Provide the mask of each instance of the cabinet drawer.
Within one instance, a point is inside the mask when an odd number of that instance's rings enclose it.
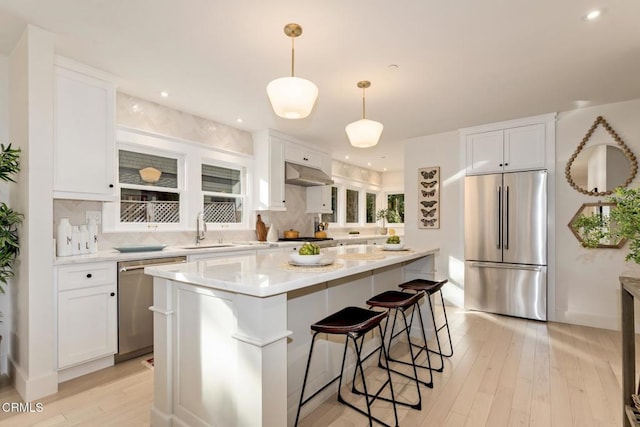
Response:
[[[115,284],[117,280],[116,263],[109,262],[107,263],[98,263],[57,267],[58,290],[61,291],[110,284]]]

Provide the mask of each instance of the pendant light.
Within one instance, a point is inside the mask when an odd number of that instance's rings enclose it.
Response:
[[[318,88],[314,83],[308,80],[294,76],[294,40],[302,34],[302,26],[291,22],[284,27],[284,33],[291,38],[292,45],[291,54],[291,77],[284,77],[276,79],[270,82],[267,87],[267,93],[275,113],[280,117],[288,119],[299,119],[307,117],[311,112],[318,94]]]
[[[365,89],[370,87],[371,83],[368,81],[359,81],[356,87],[363,89],[362,104],[362,119],[348,124],[345,129],[350,142],[354,147],[365,148],[375,146],[378,142],[383,130],[383,125],[378,122],[366,119],[365,116]]]

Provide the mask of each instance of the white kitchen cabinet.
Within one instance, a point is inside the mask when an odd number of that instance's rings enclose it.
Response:
[[[61,266],[56,269],[58,305],[57,310],[58,369],[63,369],[117,353],[117,291],[116,262],[105,262],[67,266]]]
[[[368,239],[366,243],[369,245],[384,245],[388,237],[381,237],[383,238],[369,239]]]
[[[284,163],[285,141],[267,131],[262,131],[253,134],[255,166],[254,169],[254,189],[256,204],[253,209],[257,210],[286,211],[285,190],[285,174]]]
[[[524,170],[544,169],[546,165],[545,123],[535,124],[473,134],[466,135],[466,162],[468,175],[475,174]]]
[[[285,146],[285,161],[315,168],[320,169],[322,161],[321,157],[321,153],[314,151],[303,146],[291,143],[287,143]]]
[[[306,213],[333,213],[331,201],[332,189],[332,185],[326,185],[322,186],[317,186],[307,187],[306,192]]]
[[[67,68],[71,61],[57,59],[55,68],[54,141],[54,198],[111,201],[115,200],[115,99],[116,89],[113,83]]]

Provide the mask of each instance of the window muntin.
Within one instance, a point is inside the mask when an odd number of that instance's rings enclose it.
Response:
[[[359,223],[359,200],[360,192],[356,190],[346,189],[346,218],[345,216],[346,223]]]
[[[129,150],[119,149],[119,169],[120,207],[120,223],[180,223],[180,192],[178,176],[178,159]]]
[[[366,194],[365,221],[368,224],[376,224],[376,206],[377,194],[368,192]]]
[[[396,212],[390,216],[388,223],[404,223],[404,208],[405,210],[404,201],[404,193],[394,193],[392,194],[387,194],[387,208],[392,212]]]
[[[243,215],[245,203],[245,186],[243,183],[245,174],[243,169],[210,164],[202,164],[201,182],[201,186],[203,194],[203,216],[205,221],[209,223],[217,223],[226,224],[243,222]]]

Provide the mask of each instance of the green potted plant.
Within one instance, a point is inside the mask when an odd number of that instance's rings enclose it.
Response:
[[[624,257],[627,261],[631,260],[640,265],[640,188],[633,189],[627,188],[617,188],[613,194],[608,197],[608,202],[614,204],[610,211],[609,216],[587,215],[579,215],[571,224],[578,229],[583,240],[582,245],[589,248],[601,247],[600,245],[604,240],[613,242],[625,239],[629,241],[629,253]]]
[[[629,242],[629,252],[624,259],[633,261],[640,265],[640,188],[633,189],[627,188],[619,188],[609,197],[609,201],[616,204],[612,209],[610,213],[611,222],[616,225],[610,231],[614,237],[626,238]]]
[[[14,276],[14,262],[19,252],[18,226],[22,223],[23,215],[9,207],[6,203],[0,201],[0,293],[4,293],[4,287],[8,284],[8,280]],[[20,169],[19,161],[20,149],[13,149],[10,143],[7,147],[0,143],[0,181],[7,182],[15,182],[14,176]],[[0,311],[0,323],[4,314]],[[3,337],[0,334],[0,343]]]
[[[395,210],[389,209],[379,209],[376,214],[376,219],[381,221],[383,223],[379,234],[386,235],[388,230],[387,231],[386,223],[392,223],[399,222],[399,214]]]

